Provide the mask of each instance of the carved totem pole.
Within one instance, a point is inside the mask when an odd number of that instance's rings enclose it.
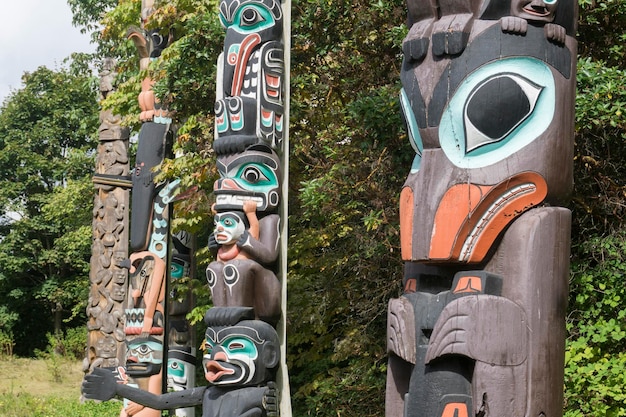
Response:
[[[570,238],[570,211],[564,208],[572,187],[576,44],[574,37],[577,12],[575,1],[538,0],[490,1],[430,1],[408,0],[409,32],[403,43],[401,105],[416,156],[400,197],[401,245],[404,265],[403,296],[389,301],[387,342],[389,355],[386,401],[386,417],[551,416],[562,415],[564,349]]]
[[[204,352],[203,369],[208,386],[178,390],[160,395],[152,390],[144,391],[116,383],[112,373],[96,369],[84,379],[83,391],[88,398],[106,400],[119,395],[154,409],[173,409],[203,404],[203,417],[220,416],[291,416],[290,399],[285,359],[286,261],[286,204],[287,144],[289,4],[281,5],[280,0],[222,0],[219,4],[219,17],[226,30],[224,50],[218,61],[218,82],[215,109],[215,137],[213,142],[220,178],[214,185],[215,203],[212,207],[214,218],[214,230],[207,244],[216,259],[208,265],[206,273],[214,307],[206,313],[205,322],[208,327],[203,345]]]
[[[125,362],[124,307],[127,291],[127,271],[123,266],[123,262],[128,256],[128,215],[130,182],[128,178],[129,168],[128,147],[129,129],[121,126],[121,118],[108,110],[102,110],[100,114],[99,141],[97,152],[96,168],[93,180],[96,190],[94,201],[93,219],[92,254],[90,262],[90,277],[91,287],[87,307],[88,327],[87,351],[83,368],[84,372],[89,372],[98,367],[115,369]],[[105,59],[100,76],[101,100],[113,91],[115,62],[111,59]]]

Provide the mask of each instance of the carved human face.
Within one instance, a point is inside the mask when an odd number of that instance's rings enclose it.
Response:
[[[536,22],[549,23],[553,21],[557,6],[558,0],[512,0],[511,5],[511,14],[514,16],[519,17],[532,22]]]
[[[235,243],[241,236],[245,230],[245,225],[243,219],[238,214],[231,212],[224,213],[219,213],[214,216],[214,227],[215,225],[214,233],[217,243],[221,245],[226,245]]]
[[[117,351],[117,346],[115,340],[111,337],[106,337],[98,340],[95,347],[96,352],[97,356],[104,358],[115,358]]]
[[[222,328],[208,328],[206,333],[205,346],[205,354],[203,358],[203,366],[206,380],[213,385],[245,386],[257,384],[265,381],[269,375],[269,371],[278,364],[277,337],[274,329],[266,323],[259,321],[244,321],[235,326]]]
[[[140,337],[127,342],[127,349],[126,362],[127,372],[129,375],[139,377],[153,375],[160,372],[163,361],[163,345],[156,339],[152,337],[144,338]]]

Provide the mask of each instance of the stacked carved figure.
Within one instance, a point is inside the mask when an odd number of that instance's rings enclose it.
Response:
[[[279,333],[276,329],[283,311],[281,283],[277,275],[279,267],[281,220],[280,216],[282,173],[284,59],[282,41],[283,15],[280,0],[221,0],[220,5],[220,19],[226,29],[225,46],[218,62],[218,78],[214,147],[220,178],[214,185],[215,203],[212,207],[215,227],[207,245],[216,259],[207,266],[206,274],[212,297],[213,306],[205,315],[206,337],[202,345],[204,355],[202,364],[207,386],[179,389],[163,394],[148,390],[140,390],[118,382],[113,374],[96,369],[84,379],[83,391],[87,397],[104,400],[120,395],[151,410],[178,409],[202,404],[203,416],[278,416],[279,391],[275,383],[277,367],[281,366]],[[132,255],[131,284],[131,292],[144,287],[143,276],[161,276],[153,271],[163,266],[148,250]],[[137,326],[137,334],[150,339],[154,327],[159,325],[158,306],[163,295],[159,282],[154,281],[147,295],[142,291],[141,296],[158,303],[146,305],[145,310],[154,311],[150,325]],[[143,172],[149,176],[157,162],[146,158]],[[144,181],[147,187],[153,187],[151,178]],[[153,225],[158,217],[155,204]],[[155,135],[159,132],[165,132],[154,125]],[[126,326],[134,317],[131,310]],[[152,121],[142,125],[151,129]],[[146,195],[152,195],[154,191],[146,190]]]
[[[401,194],[400,208],[402,257],[405,263],[402,296],[389,302],[387,343],[389,355],[386,401],[386,417],[551,416],[562,415],[564,353],[571,214],[565,207],[572,185],[576,42],[575,38],[576,2],[549,0],[484,0],[460,1],[408,0],[409,32],[403,43],[401,103],[415,158]]]

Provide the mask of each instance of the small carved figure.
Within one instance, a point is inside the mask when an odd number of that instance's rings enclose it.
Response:
[[[511,0],[511,16],[506,16],[501,18],[501,24],[503,32],[508,32],[520,34],[526,34],[529,23],[535,25],[543,25],[547,38],[562,45],[565,42],[566,32],[565,28],[559,25],[551,23],[554,21],[558,0]]]
[[[207,279],[212,295],[212,300],[215,306],[225,307],[230,306],[241,306],[254,307],[257,318],[274,324],[280,315],[280,298],[281,286],[274,272],[264,267],[247,252],[249,242],[253,239],[258,242],[259,234],[259,224],[256,214],[256,203],[250,200],[243,203],[245,217],[239,212],[232,211],[215,214],[215,229],[210,247],[217,247],[216,261],[210,263],[207,269]]]

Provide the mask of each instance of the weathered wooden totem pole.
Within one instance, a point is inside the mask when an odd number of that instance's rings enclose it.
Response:
[[[576,1],[537,0],[431,1],[408,0],[409,32],[403,43],[401,104],[416,157],[401,194],[400,208],[402,257],[405,262],[402,297],[390,301],[388,313],[388,342],[389,359],[385,415],[430,417],[505,416],[548,417],[562,415],[563,371],[570,235],[570,211],[564,208],[572,187],[573,134],[576,56],[575,26],[577,14]]]
[[[220,178],[214,184],[215,203],[213,207],[214,227],[208,245],[216,259],[207,266],[206,274],[214,306],[206,313],[203,368],[209,386],[177,390],[161,395],[151,390],[139,390],[117,383],[112,373],[97,369],[85,378],[83,391],[87,397],[104,400],[120,395],[152,409],[173,409],[203,404],[203,417],[220,416],[291,416],[290,397],[285,360],[286,260],[286,199],[288,94],[289,4],[282,5],[280,0],[222,0],[219,4],[219,16],[226,31],[224,50],[218,61],[218,82],[215,109],[215,137],[213,142]],[[143,250],[137,258],[142,260],[152,252]],[[135,272],[138,266],[131,270],[131,283]],[[133,250],[140,250],[139,246],[130,245]],[[158,264],[151,263],[152,272]]]
[[[127,270],[123,266],[123,262],[128,256],[128,215],[130,182],[128,178],[129,170],[128,145],[129,137],[129,129],[121,126],[121,118],[104,109],[100,114],[99,143],[97,151],[96,169],[93,179],[96,190],[94,201],[92,254],[90,262],[90,276],[91,288],[87,307],[88,327],[87,353],[84,362],[84,371],[88,372],[98,367],[115,369],[125,363],[124,309],[127,292]],[[102,100],[113,90],[115,62],[109,59],[104,62],[100,77],[100,91]]]

